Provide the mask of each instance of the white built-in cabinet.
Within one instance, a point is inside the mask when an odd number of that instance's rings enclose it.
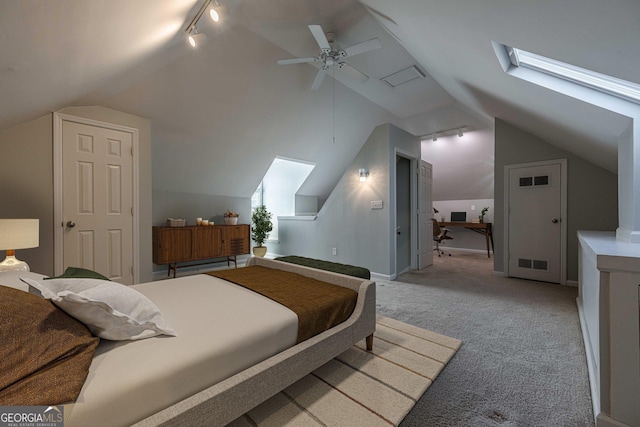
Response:
[[[582,232],[578,233],[579,245],[579,295],[577,300],[589,371],[595,419],[598,427],[640,426],[640,245],[619,241],[613,232]]]

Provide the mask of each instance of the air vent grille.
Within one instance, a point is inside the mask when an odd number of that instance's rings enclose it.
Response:
[[[538,270],[548,271],[548,260],[535,260],[531,259],[519,258],[518,261],[518,267],[523,268]]]
[[[550,186],[550,175],[543,175],[541,176],[535,176],[519,177],[519,187],[533,187]]]

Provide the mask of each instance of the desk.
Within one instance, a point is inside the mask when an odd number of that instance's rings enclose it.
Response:
[[[442,227],[463,227],[470,230],[484,235],[486,240],[487,252],[489,259],[490,257],[490,251],[493,251],[492,223],[483,223],[461,222],[437,222]]]

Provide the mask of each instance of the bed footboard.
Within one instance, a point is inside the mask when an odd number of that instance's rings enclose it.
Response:
[[[246,265],[259,265],[293,272],[334,284],[350,288],[358,292],[358,299],[352,315],[344,322],[326,331],[300,343],[192,396],[169,407],[135,424],[140,427],[153,426],[224,426],[348,349],[354,344],[366,338],[367,349],[372,349],[375,326],[375,283],[370,281],[293,264],[262,258],[250,258]]]

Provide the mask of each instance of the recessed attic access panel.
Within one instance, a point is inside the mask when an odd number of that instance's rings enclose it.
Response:
[[[559,160],[558,163],[508,166],[505,175],[508,179],[506,203],[507,234],[508,276],[556,283],[563,283],[564,261],[564,247],[563,243],[564,225],[562,220],[564,216],[563,187],[563,163]]]

